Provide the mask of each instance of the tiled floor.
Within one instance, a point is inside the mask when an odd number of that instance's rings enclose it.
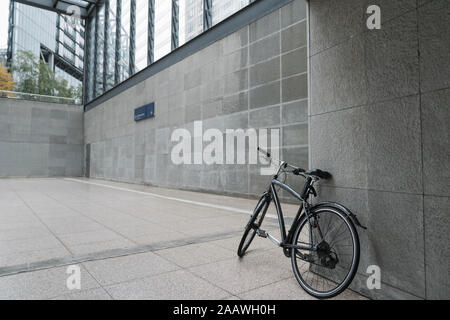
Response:
[[[299,286],[293,276],[290,261],[267,239],[256,238],[244,259],[237,258],[236,251],[240,236],[256,201],[216,195],[165,189],[97,180],[49,178],[45,179],[0,179],[0,299],[237,299],[312,299]],[[66,272],[69,265],[78,265],[81,269],[81,289],[69,290],[65,284],[69,276]],[[273,235],[277,234],[277,221],[269,218],[265,222],[267,229],[273,229]],[[285,216],[294,216],[297,208],[291,205],[283,205]],[[338,298],[357,299],[364,298],[347,290]],[[268,215],[276,213],[270,208]]]

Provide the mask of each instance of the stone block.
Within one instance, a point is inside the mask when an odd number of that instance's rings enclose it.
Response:
[[[301,73],[307,72],[307,48],[306,46],[283,55],[282,58],[282,77],[286,77]]]
[[[275,106],[271,107],[265,108],[260,108],[249,112],[249,126],[255,128],[262,128],[276,126],[280,125],[280,106]]]
[[[286,29],[282,30],[281,35],[281,51],[282,53],[293,50],[297,48],[302,47],[307,45],[307,36],[306,32],[307,30],[306,19],[305,21],[295,24]]]
[[[251,44],[249,50],[250,60],[250,64],[254,64],[271,58],[280,54],[280,36],[279,32],[269,36],[261,40]]]
[[[306,0],[296,0],[284,6],[280,9],[281,21],[281,27],[284,28],[302,20],[306,19],[306,13],[307,9]]]
[[[282,127],[282,142],[283,146],[298,145],[307,145],[308,143],[308,124],[306,123],[302,123],[298,124],[290,125]]]
[[[223,97],[223,106],[222,113],[225,114],[229,114],[246,110],[248,109],[248,92],[242,92],[228,96]]]
[[[448,147],[448,142],[450,138],[450,132],[449,128],[450,118],[450,89],[432,92],[422,95],[421,101],[422,113],[423,163],[424,193],[428,195],[433,195],[448,196],[450,193],[450,150]]]
[[[302,99],[308,98],[308,80],[306,72],[305,74],[302,74],[283,79],[282,82],[282,101],[285,102]]]
[[[308,100],[300,100],[302,101],[298,101],[287,103],[282,105],[282,124],[287,124],[299,122],[307,122],[308,120]]]
[[[367,88],[368,102],[370,103],[418,93],[419,89],[419,65],[417,31],[417,21],[416,12],[414,11],[397,18],[391,21],[385,22],[380,30],[365,33],[365,66],[367,81]]]
[[[280,81],[275,82],[271,83],[258,87],[254,88],[250,90],[249,106],[251,109],[256,108],[272,105],[279,104],[280,102]]]
[[[280,15],[278,10],[273,11],[273,12],[250,24],[249,27],[250,42],[254,42],[275,32],[279,30],[280,26]]]
[[[252,87],[274,81],[280,79],[280,57],[275,58],[264,62],[259,63],[255,65],[250,68],[250,87]]]
[[[450,220],[450,198],[446,197],[441,197],[425,196],[424,200],[425,246],[426,282],[427,299],[449,299],[450,295],[450,285],[448,281],[448,272],[450,268],[449,262],[450,254],[448,244],[450,240],[449,234]]]
[[[358,36],[325,51],[315,55],[310,58],[310,73],[311,85],[310,92],[311,96],[310,101],[312,115],[339,110],[346,107],[356,106],[365,104],[367,101],[368,89],[365,70],[365,55],[364,42],[362,37]]]
[[[448,17],[450,13],[450,2],[443,0],[431,1],[418,8],[418,14],[419,41],[420,57],[420,69],[421,91],[425,92],[438,89],[450,87],[450,71],[448,67],[448,62],[450,59],[450,41],[447,39],[450,32],[450,26]]]

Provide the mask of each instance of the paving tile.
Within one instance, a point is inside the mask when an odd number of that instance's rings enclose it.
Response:
[[[152,299],[189,300],[220,299],[230,296],[229,293],[184,270],[177,271],[163,274],[105,287],[106,290],[112,295],[114,299]]]
[[[163,233],[157,233],[159,234],[153,233],[144,235],[134,236],[130,236],[130,239],[135,242],[141,245],[148,245],[152,244],[159,243],[174,241],[188,238],[190,236],[181,232],[177,231],[178,232],[172,231],[166,231]]]
[[[0,267],[12,266],[30,263],[38,261],[50,260],[56,257],[58,258],[63,257],[70,257],[71,255],[69,251],[62,246],[52,248],[36,250],[35,251],[15,252],[11,254],[5,255],[0,255]]]
[[[221,233],[238,231],[243,229],[249,218],[245,215],[234,217],[219,217],[199,219],[190,223],[185,223],[179,226],[174,226],[174,229],[177,229],[187,234],[192,235],[204,235]]]
[[[253,290],[242,293],[238,295],[241,299],[250,300],[318,300],[308,294],[301,288],[296,279],[292,276],[290,278],[273,283]]]
[[[113,299],[111,297],[104,289],[100,288],[95,288],[95,289],[76,291],[72,293],[70,293],[52,298],[52,300],[109,300]]]
[[[34,251],[53,248],[62,247],[61,243],[53,236],[51,235],[49,236],[44,236],[36,238],[31,238],[10,240],[0,241],[0,253],[5,255],[10,254],[23,252],[30,251]]]
[[[157,251],[156,254],[163,257],[168,260],[184,268],[189,267],[195,266],[218,261],[219,261],[236,256],[234,251],[217,246],[212,245],[208,243],[201,243],[197,244],[183,246]]]
[[[266,286],[255,289],[238,295],[241,299],[250,300],[316,300],[318,299],[306,293],[301,287],[296,280],[293,275],[292,277],[281,281],[270,284]],[[349,290],[345,290],[344,292],[337,296],[330,300],[366,300],[366,298]]]
[[[122,240],[115,240],[99,242],[96,242],[85,244],[71,246],[67,246],[70,251],[75,255],[83,255],[98,252],[114,249],[123,248],[129,248],[137,246],[137,244],[129,240],[124,239]]]
[[[237,296],[231,295],[233,296],[229,296],[229,297],[222,299],[225,300],[242,300]]]
[[[14,240],[19,239],[35,238],[42,237],[46,237],[51,235],[47,228],[46,228],[42,225],[43,226],[31,227],[22,227],[2,230],[0,233],[0,241]]]
[[[66,282],[69,275],[66,273],[67,267],[59,267],[50,269],[18,274],[10,276],[0,277],[0,299],[8,299],[12,300],[17,299],[48,299],[60,295],[66,294],[72,292],[66,287]],[[82,268],[81,271],[81,289],[89,289],[99,287],[98,283]]]
[[[114,232],[109,230],[98,230],[94,231],[91,231],[76,233],[63,234],[58,237],[65,244],[71,246],[93,243],[98,242],[102,242],[114,240],[125,240],[125,238]]]
[[[219,246],[235,252],[236,255],[238,246],[241,240],[241,236],[229,238],[208,242],[210,245]],[[265,250],[272,249],[274,248],[274,244],[270,240],[257,237],[255,237],[250,246],[248,250],[249,253],[258,252]],[[274,232],[270,232],[271,235]]]
[[[179,267],[163,258],[153,253],[149,252],[149,253],[138,254],[89,262],[84,263],[84,265],[94,277],[98,280],[100,284],[104,285],[128,281],[179,269]]]
[[[210,282],[234,294],[238,294],[247,291],[278,281],[292,276],[290,260],[283,255],[280,249],[277,248],[252,255],[247,255],[240,259],[238,257],[227,260],[199,266],[188,269],[200,277],[206,279]]]
[[[80,214],[73,210],[67,208],[59,209],[61,208],[55,209],[50,209],[46,208],[44,209],[38,210],[34,210],[35,214],[40,218],[45,221],[47,219],[62,217],[71,217],[80,216]]]
[[[46,220],[45,219],[45,223],[51,231],[52,230],[55,234],[75,233],[105,229],[101,224],[95,222],[90,219],[82,217],[69,218],[65,217],[60,217],[58,218],[54,218]]]
[[[29,221],[14,221],[10,222],[7,224],[0,224],[0,233],[11,229],[26,228],[38,228],[42,226],[42,224],[40,221],[36,220],[31,220]]]
[[[158,224],[142,222],[138,223],[126,223],[125,220],[122,224],[109,227],[125,237],[129,237],[144,236],[150,234],[159,234],[167,232],[167,227]]]

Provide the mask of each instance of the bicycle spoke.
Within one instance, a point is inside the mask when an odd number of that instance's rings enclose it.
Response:
[[[341,226],[345,223],[344,221],[342,222],[341,223],[338,228],[339,228],[340,230]],[[326,237],[326,234],[327,236],[330,232],[327,232],[327,234],[326,233],[323,237],[324,240]],[[335,228],[331,230],[333,230],[333,231],[337,229],[337,228]]]
[[[292,258],[298,262],[297,266],[300,271],[298,275],[305,285],[315,292],[324,293],[331,292],[342,285],[344,281],[348,281],[348,275],[351,271],[353,264],[354,250],[355,248],[351,231],[345,218],[332,211],[325,211],[322,216],[322,211],[315,216],[315,223],[321,224],[313,228],[310,226],[308,221],[303,221],[296,239],[296,244],[303,244],[306,237],[311,236],[313,244],[319,245],[323,242],[324,246],[318,247],[317,251],[309,251],[304,254],[303,250],[298,250],[298,254]],[[319,227],[322,232],[323,236],[320,236]],[[337,259],[335,261],[329,259]],[[302,269],[306,267],[306,270]]]

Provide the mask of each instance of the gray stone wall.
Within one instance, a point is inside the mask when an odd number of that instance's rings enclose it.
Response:
[[[340,201],[354,211],[368,230],[360,232],[362,256],[358,275],[352,287],[370,297],[395,298],[450,298],[449,260],[450,156],[449,140],[450,106],[450,2],[446,0],[420,1],[310,0],[309,10],[310,18],[310,154],[311,166],[329,170],[335,177],[321,188],[321,199]],[[378,4],[381,8],[381,30],[367,30],[365,10],[369,4]],[[366,286],[366,270],[369,265],[378,265],[381,269],[382,290],[368,290]]]
[[[81,176],[83,172],[83,107],[79,106],[0,98],[0,177],[36,177],[59,176]]]
[[[303,167],[308,167],[307,68],[306,4],[304,0],[296,0],[181,61],[85,113],[85,142],[91,145],[90,172],[92,177],[179,188],[193,189],[247,196],[259,194],[267,187],[268,177],[259,175],[259,165],[175,165],[171,162],[170,154],[173,144],[170,140],[171,134],[175,128],[186,128],[193,134],[193,123],[197,120],[203,120],[203,130],[210,128],[226,129],[269,128],[280,128],[281,156],[286,160]],[[133,121],[133,111],[136,107],[155,101],[155,118],[138,122]]]

